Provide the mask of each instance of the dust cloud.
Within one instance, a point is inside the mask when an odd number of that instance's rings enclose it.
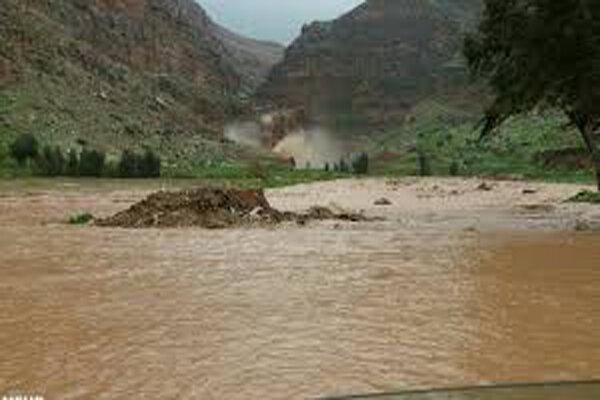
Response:
[[[243,146],[258,148],[264,147],[268,140],[268,135],[263,131],[258,123],[253,121],[248,121],[244,122],[235,122],[230,124],[225,127],[224,134],[225,138]]]
[[[343,157],[347,155],[344,150],[345,146],[331,131],[319,126],[309,127],[298,126],[281,134],[275,123],[276,116],[272,114],[264,114],[256,121],[235,122],[227,125],[224,131],[225,138],[243,146],[266,149],[283,158],[294,160],[297,168],[302,169],[323,169],[328,164],[333,167]]]
[[[316,169],[323,169],[328,164],[332,166],[337,163],[344,156],[343,145],[334,135],[325,129],[317,127],[310,129],[301,129],[291,133],[286,136],[274,147],[273,152],[286,158],[294,158],[297,168]]]

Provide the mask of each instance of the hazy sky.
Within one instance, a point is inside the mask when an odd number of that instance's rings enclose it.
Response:
[[[209,13],[216,21],[230,29],[245,35],[261,39],[273,40],[286,43],[294,39],[298,34],[303,24],[315,20],[332,19],[360,4],[364,0],[197,0]]]

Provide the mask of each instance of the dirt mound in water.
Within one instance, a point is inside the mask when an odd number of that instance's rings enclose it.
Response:
[[[135,204],[128,209],[108,218],[96,220],[95,225],[105,227],[142,228],[156,227],[161,228],[192,227],[200,227],[210,229],[219,229],[249,225],[272,225],[284,222],[296,222],[300,224],[304,224],[312,220],[341,220],[357,222],[371,220],[361,214],[347,213],[337,214],[325,207],[313,207],[305,213],[282,212],[271,207],[262,190],[243,190],[229,189],[200,188],[175,192],[158,192]]]

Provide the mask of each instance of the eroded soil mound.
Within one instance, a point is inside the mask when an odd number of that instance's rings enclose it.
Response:
[[[243,190],[229,189],[199,188],[175,192],[158,192],[135,204],[128,209],[108,218],[96,220],[95,225],[106,227],[141,228],[160,227],[164,228],[187,227],[200,227],[210,229],[218,229],[248,225],[271,225],[286,222],[296,222],[300,224],[304,224],[312,220],[325,220],[366,221],[370,219],[361,214],[347,213],[335,213],[327,208],[319,207],[314,207],[305,213],[282,212],[271,207],[262,190]]]

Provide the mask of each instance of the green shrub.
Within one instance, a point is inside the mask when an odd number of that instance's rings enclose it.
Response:
[[[419,175],[424,177],[427,176],[431,176],[432,172],[428,157],[427,156],[424,152],[419,152],[418,157],[419,171]]]
[[[94,216],[92,214],[88,213],[83,213],[79,214],[73,215],[69,218],[69,224],[74,225],[84,225],[94,220]]]
[[[104,173],[106,160],[106,156],[104,152],[97,150],[93,150],[83,149],[83,150],[80,156],[79,169],[79,175],[86,177],[101,177]]]
[[[22,166],[28,159],[34,159],[38,156],[39,146],[38,141],[34,135],[28,134],[22,134],[16,138],[14,142],[10,146],[10,153],[13,158]]]

